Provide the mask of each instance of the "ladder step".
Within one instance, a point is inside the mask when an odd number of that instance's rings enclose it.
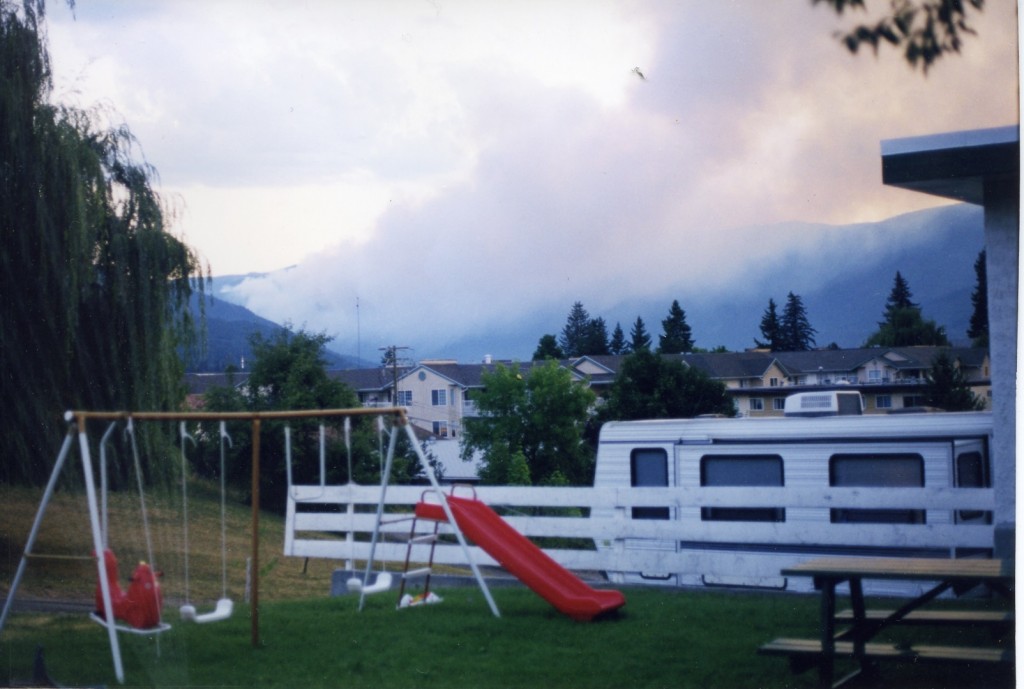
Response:
[[[396,518],[392,519],[383,519],[379,522],[381,526],[382,525],[387,525],[401,523],[411,521],[415,519],[415,515],[408,515],[410,516]]]
[[[410,539],[409,543],[414,544],[432,543],[437,541],[437,534],[427,534],[419,536]]]
[[[432,569],[429,567],[425,567],[423,568],[415,569],[407,571],[403,575],[403,579],[408,579],[420,576],[423,576],[431,573]]]

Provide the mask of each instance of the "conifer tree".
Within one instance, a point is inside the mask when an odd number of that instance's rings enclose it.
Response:
[[[644,322],[642,318],[638,316],[631,329],[630,336],[630,351],[635,352],[650,349],[652,342],[651,337],[648,333]]]
[[[767,307],[762,317],[760,324],[760,331],[764,340],[760,341],[755,338],[755,345],[759,348],[766,348],[772,351],[780,351],[783,337],[781,330],[781,323],[777,311],[777,306],[773,299],[770,299]]]
[[[625,336],[620,324],[617,322],[613,331],[609,345],[609,353],[614,355],[629,354],[629,346],[625,339]]]
[[[883,321],[879,322],[879,329],[866,341],[865,346],[884,346],[893,347],[916,346],[948,346],[949,342],[944,329],[933,321],[924,319],[920,307],[912,301],[912,295],[907,281],[897,271],[892,289],[886,303]]]
[[[608,336],[606,323],[603,317],[598,317],[591,320],[588,326],[587,332],[581,355],[605,355],[610,353]]]
[[[975,261],[974,268],[976,275],[976,286],[971,295],[971,300],[973,308],[967,335],[971,338],[973,346],[987,348],[989,344],[989,330],[987,296],[987,279],[986,252],[982,250]]]
[[[678,300],[674,300],[670,308],[668,317],[662,321],[664,334],[659,337],[659,352],[663,354],[674,354],[693,351],[694,342],[691,329],[686,320],[686,314],[679,304]]]
[[[807,351],[813,348],[815,341],[814,335],[816,331],[810,324],[801,298],[789,291],[781,319],[781,340],[778,351]]]
[[[581,302],[577,301],[573,305],[567,317],[566,323],[562,330],[558,343],[565,357],[574,358],[585,354],[586,343],[591,331],[591,320],[589,314]]]

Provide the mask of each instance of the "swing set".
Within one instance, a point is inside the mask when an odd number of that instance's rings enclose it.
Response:
[[[367,409],[345,409],[268,412],[116,412],[70,411],[65,414],[68,428],[29,533],[27,542],[0,615],[0,635],[4,628],[29,559],[45,557],[32,552],[46,510],[77,435],[79,454],[83,469],[94,560],[97,568],[96,611],[91,617],[107,629],[116,678],[120,684],[125,682],[118,633],[157,635],[172,628],[162,617],[163,596],[154,562],[141,468],[135,435],[135,421],[178,421],[182,469],[183,551],[185,599],[179,611],[181,621],[205,624],[230,618],[235,604],[227,595],[225,446],[233,444],[224,427],[227,421],[251,421],[251,574],[249,596],[252,647],[259,647],[259,578],[260,434],[262,421],[344,416],[350,483],[351,471],[350,417],[373,415],[378,417],[378,428],[383,436],[383,417],[391,417],[393,423],[386,457],[382,467],[381,492],[369,556],[363,578],[353,577],[348,583],[351,590],[360,592],[359,610],[363,609],[365,596],[392,588],[392,575],[384,570],[370,583],[388,484],[400,427],[404,430],[428,478],[494,616],[500,616],[494,602],[425,456],[401,408]],[[212,611],[199,613],[190,599],[186,443],[195,441],[186,431],[185,421],[219,421],[221,505],[222,596]],[[107,504],[106,453],[109,440],[119,421],[124,423],[130,440],[148,559],[136,568],[128,591],[120,590],[116,557],[109,546]],[[88,432],[89,421],[106,421],[110,423],[100,442],[100,497],[97,493]],[[289,491],[292,487],[290,428],[285,426]],[[321,485],[325,483],[324,428],[321,423]]]

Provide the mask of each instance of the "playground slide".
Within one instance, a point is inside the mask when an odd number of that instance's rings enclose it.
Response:
[[[452,513],[459,527],[467,538],[482,548],[506,569],[562,613],[578,621],[589,621],[602,614],[618,609],[625,604],[625,597],[617,590],[595,590],[559,564],[512,527],[488,506],[480,500],[446,496]],[[447,521],[442,506],[436,503],[419,502],[416,507],[416,517],[438,521]]]

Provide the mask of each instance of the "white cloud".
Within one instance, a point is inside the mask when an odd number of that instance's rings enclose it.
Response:
[[[107,100],[126,118],[167,187],[186,204],[180,229],[222,275],[301,264],[267,279],[246,281],[235,290],[259,314],[352,338],[359,297],[362,332],[376,343],[418,339],[440,350],[449,337],[470,328],[482,331],[554,306],[560,314],[578,298],[596,312],[632,297],[649,297],[684,289],[730,289],[781,254],[824,250],[821,240],[791,227],[768,234],[736,229],[794,220],[841,223],[875,220],[942,201],[880,185],[880,139],[1016,122],[1016,20],[1011,6],[991,4],[974,20],[980,38],[968,38],[961,56],[944,59],[924,79],[891,51],[851,57],[832,35],[843,24],[829,9],[804,2],[522,2],[245,3],[227,0],[208,3],[80,3],[73,24],[51,10],[51,37],[59,92],[78,87],[81,101]]]

